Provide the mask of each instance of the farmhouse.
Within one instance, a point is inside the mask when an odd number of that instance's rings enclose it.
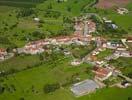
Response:
[[[101,81],[108,79],[112,74],[113,71],[109,68],[98,67],[94,67],[93,71],[95,74],[95,78]]]
[[[97,91],[95,90],[101,87],[94,81],[92,80],[85,80],[83,81],[75,84],[71,87],[71,91],[76,95],[74,96],[81,96],[86,94],[91,93],[95,91]]]

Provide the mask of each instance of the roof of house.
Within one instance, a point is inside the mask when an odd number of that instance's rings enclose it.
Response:
[[[5,52],[6,50],[7,49],[1,48],[0,47],[0,52]]]
[[[101,67],[94,67],[93,71],[95,72],[96,76],[100,77],[101,78],[105,77],[112,71],[110,69]]]

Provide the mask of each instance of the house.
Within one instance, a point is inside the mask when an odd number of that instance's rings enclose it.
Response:
[[[80,65],[82,62],[82,61],[78,59],[74,59],[71,63],[71,65],[76,66]]]
[[[118,7],[117,12],[122,15],[124,14],[127,14],[129,12],[128,9],[124,8],[119,8]]]
[[[91,93],[95,91],[99,88],[101,87],[93,80],[87,80],[89,79],[85,80],[81,82],[75,84],[71,87],[71,91],[75,94],[74,95],[78,97],[79,96],[85,95]]]
[[[112,20],[109,20],[105,17],[103,17],[104,22],[107,23],[112,23]]]
[[[93,69],[94,74],[95,72],[95,79],[97,79],[101,81],[103,81],[107,79],[112,75],[113,71],[109,68],[97,67],[95,66]]]
[[[132,42],[132,37],[128,37],[126,41],[128,42]]]
[[[122,51],[126,51],[128,49],[124,47],[126,46],[120,46],[116,48],[118,49],[116,50]]]

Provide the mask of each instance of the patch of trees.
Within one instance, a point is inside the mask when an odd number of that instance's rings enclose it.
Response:
[[[17,13],[17,17],[19,18],[20,17],[25,17],[33,15],[31,14],[35,14],[35,13],[34,9],[30,8],[24,8],[20,9]]]
[[[55,91],[60,88],[60,84],[58,83],[54,83],[52,84],[46,84],[43,89],[44,93],[50,93]]]
[[[33,31],[31,35],[36,39],[41,39],[45,38],[45,34],[42,32],[38,31],[34,31],[34,33]]]

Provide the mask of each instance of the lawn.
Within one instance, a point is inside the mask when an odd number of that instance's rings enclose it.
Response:
[[[115,60],[111,60],[110,63],[111,64],[120,69],[123,73],[124,74],[130,77],[132,77],[132,59],[131,58],[127,58],[121,57]]]
[[[128,31],[128,33],[132,32],[132,28],[131,25],[132,27],[132,22],[131,17],[132,19],[132,13],[124,15],[115,14],[112,14],[108,15],[108,19],[109,18],[114,21],[117,25],[121,27],[127,31]]]
[[[113,52],[114,51],[110,49],[106,49],[105,51],[100,52],[97,56],[98,59],[102,60],[106,57],[111,55]]]

